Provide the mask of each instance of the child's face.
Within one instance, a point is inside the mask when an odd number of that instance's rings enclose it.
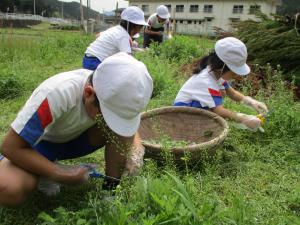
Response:
[[[157,19],[158,17],[158,21],[160,24],[164,24],[166,21],[166,19],[164,19],[158,16]]]
[[[236,80],[238,81],[243,79],[243,76],[238,75],[232,71],[227,71],[226,73],[222,75],[222,78],[227,81],[232,80]]]

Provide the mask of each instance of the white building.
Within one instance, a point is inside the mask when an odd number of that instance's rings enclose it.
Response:
[[[232,31],[232,23],[237,21],[250,19],[257,20],[254,15],[255,10],[259,9],[260,11],[269,16],[272,14],[276,13],[277,8],[280,4],[280,0],[187,0],[183,1],[175,0],[129,0],[129,5],[139,7],[144,11],[146,18],[156,11],[157,6],[162,4],[168,7],[171,14],[171,21],[174,25],[176,33],[200,35],[209,35],[213,34],[213,27],[219,27],[228,31]]]

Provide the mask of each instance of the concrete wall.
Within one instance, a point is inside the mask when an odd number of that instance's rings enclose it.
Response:
[[[256,20],[254,14],[250,14],[250,7],[253,6],[258,5],[263,13],[269,15],[276,12],[278,1],[276,0],[209,0],[190,0],[183,1],[173,0],[169,1],[151,0],[130,0],[130,5],[134,5],[144,9],[146,17],[147,17],[156,11],[157,6],[162,4],[171,6],[171,18],[176,20],[175,28],[177,33],[201,35],[213,35],[213,27],[219,27],[225,30],[232,31],[231,23],[235,21],[251,19]],[[184,5],[184,12],[176,12],[176,5]],[[197,12],[190,12],[191,5],[195,5],[199,7]],[[212,5],[212,10],[208,9],[208,6],[204,5]],[[235,7],[243,6],[242,10],[238,8],[233,8]]]

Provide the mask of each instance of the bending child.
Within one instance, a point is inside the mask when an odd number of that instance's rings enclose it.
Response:
[[[82,166],[62,167],[53,162],[55,161],[80,157],[91,153],[102,147],[105,147],[105,172],[108,176],[120,179],[125,167],[130,173],[136,171],[141,163],[126,158],[134,151],[140,156],[143,152],[143,148],[136,134],[140,123],[140,113],[145,108],[151,97],[153,87],[152,80],[145,65],[126,53],[118,53],[106,59],[95,72],[89,70],[81,69],[58,74],[46,80],[38,86],[26,103],[13,122],[1,145],[0,166],[0,205],[11,206],[21,203],[26,199],[28,195],[38,188],[39,178],[57,183],[66,184],[79,184],[87,181],[89,169]],[[104,182],[103,188],[108,189],[112,188],[119,183],[113,179]]]
[[[252,115],[248,115],[231,111],[223,106],[223,97],[222,93],[226,93],[227,96],[234,101],[243,103],[254,108],[259,113],[266,113],[268,110],[265,104],[254,99],[248,96],[245,96],[230,86],[227,81],[232,80],[241,80],[242,78],[250,73],[250,67],[246,64],[247,56],[247,50],[245,44],[241,41],[233,37],[227,37],[216,42],[215,47],[213,52],[199,60],[197,65],[194,69],[194,74],[182,87],[177,95],[173,106],[187,106],[207,109],[211,110],[224,118],[232,120],[243,125],[247,128],[256,131],[261,125],[261,121],[256,117]]]
[[[148,22],[148,27],[145,28],[144,35],[143,47],[146,48],[150,46],[151,42],[163,43],[163,36],[166,25],[167,30],[167,34],[169,35],[170,23],[169,21],[170,15],[168,8],[164,5],[161,5],[157,7],[156,12],[149,17]]]
[[[115,26],[103,32],[99,33],[96,40],[90,44],[88,48],[86,49],[82,64],[83,64],[83,68],[91,70],[96,70],[97,66],[102,62],[108,57],[116,53],[120,52],[132,53],[131,47],[132,41],[132,37],[140,32],[143,26],[147,26],[148,25],[145,20],[143,11],[139,8],[135,6],[130,6],[125,9],[121,14],[121,18],[120,25]]]

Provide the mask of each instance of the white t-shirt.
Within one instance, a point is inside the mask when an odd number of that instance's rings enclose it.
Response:
[[[155,13],[153,14],[148,18],[148,22],[149,26],[156,29],[159,28],[165,27],[165,25],[169,24],[169,19],[168,19],[163,23],[159,23],[158,21],[157,14]]]
[[[51,77],[38,86],[27,101],[25,105],[18,114],[16,118],[11,125],[12,129],[16,132],[26,141],[32,146],[38,144],[42,139],[56,143],[63,143],[71,140],[77,137],[87,129],[96,123],[87,115],[83,102],[83,91],[87,80],[92,71],[84,69],[80,69],[59,74]]]
[[[85,53],[96,57],[102,62],[106,58],[115,54],[119,52],[122,52],[131,53],[131,38],[127,31],[122,27],[119,25],[113,27],[108,29],[100,34],[100,35],[95,41],[90,44]]]
[[[219,105],[223,105],[223,99],[222,95],[221,90],[227,89],[231,86],[223,79],[221,77],[218,81],[213,73],[208,66],[198,74],[194,75],[188,80],[187,80],[178,93],[175,100],[174,105],[178,105],[181,103],[185,104],[188,106],[192,106],[202,108],[213,108]]]

